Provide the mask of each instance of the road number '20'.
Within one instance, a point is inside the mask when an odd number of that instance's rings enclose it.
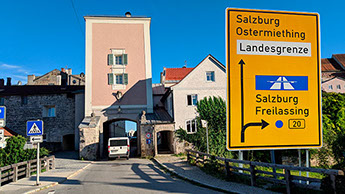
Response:
[[[292,129],[304,129],[305,127],[305,120],[303,119],[290,119],[289,122],[289,128]]]
[[[302,124],[301,121],[293,121],[293,128],[300,128]]]

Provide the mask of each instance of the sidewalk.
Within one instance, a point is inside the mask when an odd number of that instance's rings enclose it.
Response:
[[[55,160],[56,164],[56,169],[45,172],[40,174],[40,180],[41,186],[35,186],[36,182],[36,174],[29,178],[25,178],[21,179],[16,182],[12,182],[9,184],[4,185],[0,187],[0,194],[13,194],[32,193],[36,191],[56,185],[63,182],[72,177],[87,167],[92,162],[87,161],[83,161],[76,159],[78,158],[75,152],[61,152],[55,154],[56,158]]]
[[[219,189],[225,191],[237,193],[258,193],[262,194],[275,193],[270,191],[259,188],[237,183],[225,181],[225,180],[218,179],[214,177],[203,172],[199,167],[191,165],[187,163],[186,159],[182,159],[181,157],[177,157],[169,155],[165,155],[163,156],[158,156],[154,158],[155,160],[165,168],[170,171],[185,179],[204,185],[208,187]]]

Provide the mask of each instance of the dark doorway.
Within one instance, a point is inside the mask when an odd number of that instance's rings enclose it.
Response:
[[[137,122],[135,121],[130,120],[126,119],[114,119],[116,120],[111,120],[104,123],[103,126],[103,156],[105,159],[108,155],[108,142],[109,138],[118,137],[128,137],[130,141],[130,157],[137,157],[139,153],[138,152],[138,143],[137,139],[138,134],[137,129]]]
[[[73,134],[70,134],[63,136],[63,150],[66,151],[73,151],[74,149],[75,135]]]
[[[171,154],[173,153],[172,148],[172,138],[173,132],[169,131],[162,131],[157,133],[157,144],[158,154]]]

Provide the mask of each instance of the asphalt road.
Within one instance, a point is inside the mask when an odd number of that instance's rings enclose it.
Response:
[[[153,163],[150,160],[134,158],[130,158],[129,160],[123,159],[108,161],[103,161],[97,162],[91,165],[79,174],[63,183],[39,192],[37,193],[52,194],[68,193],[79,194],[77,193],[84,194],[90,193],[94,194],[113,193],[127,193],[125,194],[134,193],[199,193],[197,194],[206,193],[216,193],[218,192],[197,186],[179,179],[174,178],[164,173]]]

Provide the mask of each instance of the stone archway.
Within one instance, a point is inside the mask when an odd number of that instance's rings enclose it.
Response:
[[[131,133],[130,137],[131,147],[130,145],[131,151],[131,157],[135,157],[139,155],[140,155],[139,142],[138,140],[140,136],[140,132],[139,128],[138,121],[126,118],[120,118],[116,119],[112,119],[107,121],[103,123],[103,134],[102,138],[104,142],[99,145],[104,147],[103,148],[103,153],[100,153],[100,156],[104,158],[105,157],[107,156],[108,148],[107,149],[108,143],[108,139],[114,137],[126,137],[130,136],[127,134]],[[133,126],[133,129],[128,127]],[[135,132],[130,132],[132,130]]]

